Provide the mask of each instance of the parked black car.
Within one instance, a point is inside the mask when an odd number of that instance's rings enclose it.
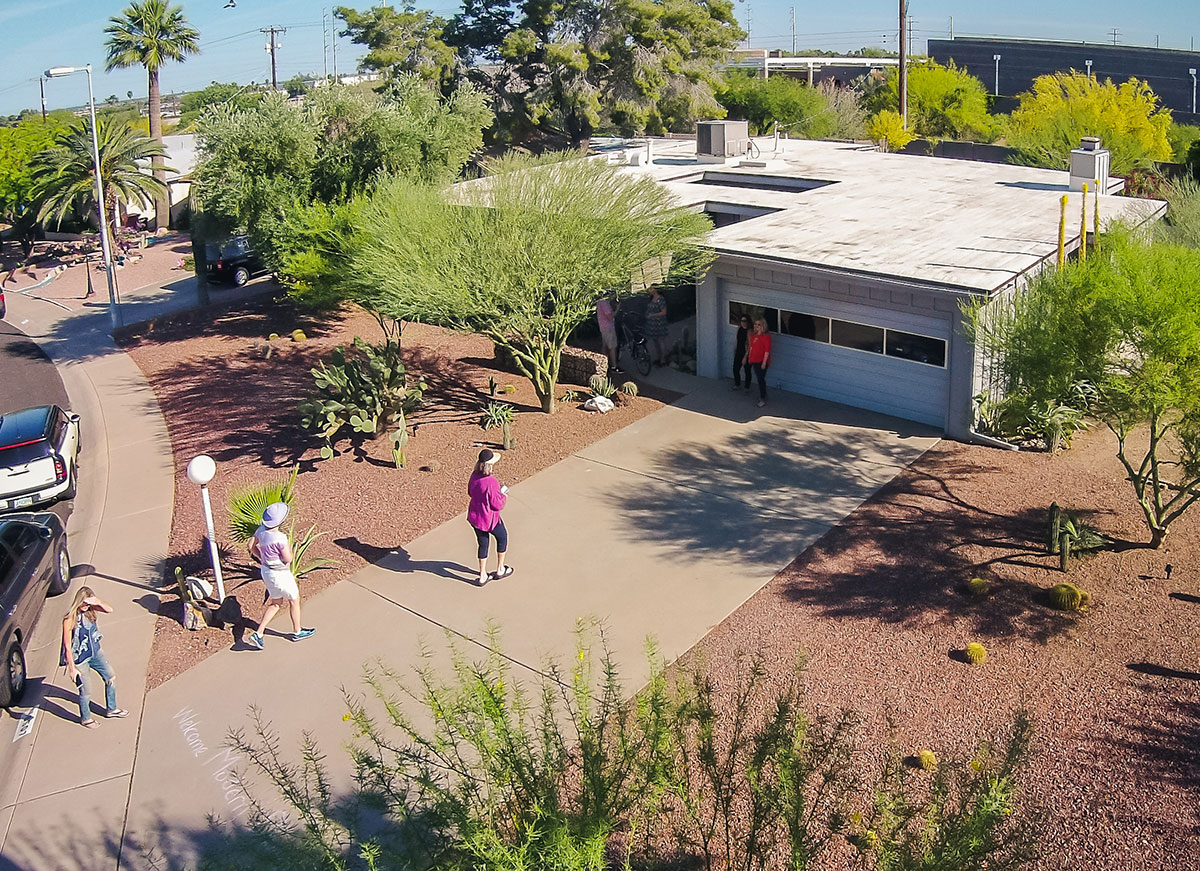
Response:
[[[4,515],[0,520],[0,648],[4,652],[0,668],[0,707],[9,707],[19,703],[25,691],[26,675],[24,648],[30,639],[47,596],[65,593],[70,583],[70,566],[64,526],[58,516],[49,512]]]
[[[222,242],[210,242],[205,245],[206,276],[210,282],[227,282],[239,287],[245,285],[250,278],[268,271],[254,250],[251,242],[246,235],[238,235]]]

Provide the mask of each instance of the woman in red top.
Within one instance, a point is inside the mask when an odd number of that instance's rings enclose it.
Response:
[[[753,371],[758,383],[760,398],[757,404],[760,408],[766,405],[766,394],[765,373],[769,366],[771,346],[771,338],[764,319],[760,318],[754,321],[753,330],[749,338],[745,361]]]
[[[508,535],[500,514],[505,506],[508,487],[500,484],[493,474],[494,467],[501,456],[490,449],[482,449],[478,456],[478,461],[468,483],[468,492],[470,499],[467,518],[476,535],[478,545],[479,575],[477,585],[483,586],[490,581],[506,578],[513,573],[513,568],[505,563],[508,544]],[[490,574],[486,570],[489,547],[489,536],[496,538],[498,562],[496,571]]]

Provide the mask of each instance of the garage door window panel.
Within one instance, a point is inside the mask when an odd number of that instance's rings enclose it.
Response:
[[[841,320],[831,320],[831,343],[839,346],[872,353],[883,354],[884,350],[884,328],[875,327]]]
[[[886,339],[886,352],[887,356],[945,368],[946,344],[944,340],[888,329]]]
[[[780,333],[824,343],[828,343],[830,336],[830,318],[780,310]]]
[[[739,326],[741,316],[749,317],[751,323],[760,318],[765,319],[769,332],[778,332],[778,309],[734,301],[729,302],[729,324],[735,326]]]

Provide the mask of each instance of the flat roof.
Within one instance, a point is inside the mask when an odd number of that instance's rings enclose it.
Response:
[[[873,146],[812,140],[780,140],[777,154],[771,137],[757,137],[761,166],[744,165],[749,158],[735,158],[723,164],[697,162],[694,140],[653,140],[653,163],[644,163],[646,146],[629,147],[625,154],[640,153],[642,164],[626,171],[649,174],[671,189],[685,205],[701,208],[712,202],[777,210],[713,230],[710,245],[721,254],[821,267],[924,284],[950,291],[986,293],[1000,289],[1056,253],[1061,195],[1068,193],[1067,224],[1068,249],[1078,247],[1082,195],[1068,191],[1068,172],[1011,165],[878,152]],[[1140,223],[1163,215],[1166,205],[1161,201],[1102,194],[1100,201],[1101,223],[1120,218]],[[780,190],[790,180],[826,183],[800,190]],[[764,176],[771,189],[754,189],[755,176]],[[1089,192],[1087,211],[1090,226],[1095,209]],[[1108,190],[1118,190],[1122,180],[1111,178]]]

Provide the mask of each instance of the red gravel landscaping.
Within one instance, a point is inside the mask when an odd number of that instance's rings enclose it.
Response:
[[[1034,713],[1037,732],[1034,757],[1022,785],[1027,799],[1046,813],[1043,869],[1200,869],[1200,666],[1197,655],[1200,570],[1200,508],[1174,525],[1163,550],[1136,548],[1102,553],[1074,564],[1065,577],[1044,548],[1047,508],[1053,500],[1109,535],[1138,542],[1147,538],[1114,452],[1115,441],[1106,430],[1085,434],[1066,454],[1013,453],[947,442],[939,444],[796,560],[713,632],[684,660],[702,659],[730,687],[737,653],[760,651],[777,680],[792,672],[798,649],[808,655],[806,686],[814,710],[857,709],[865,720],[858,733],[867,750],[887,743],[889,716],[906,753],[929,747],[941,758],[969,756],[978,739],[999,734],[1022,704]],[[1093,606],[1084,614],[1066,615],[1044,606],[1040,591],[1068,579],[1093,594]],[[951,655],[973,640],[989,650],[986,664],[972,668]],[[960,585],[975,574],[993,579],[993,594],[981,600],[964,595]],[[1167,562],[1175,566],[1170,582],[1164,576]]]
[[[233,545],[226,530],[226,498],[231,487],[285,476],[293,464],[300,463],[296,518],[302,529],[313,523],[325,534],[312,548],[312,555],[337,560],[336,567],[303,576],[300,589],[308,597],[457,515],[466,508],[465,483],[481,445],[496,446],[500,433],[482,431],[477,424],[488,399],[488,376],[516,393],[496,397],[516,406],[515,447],[506,454],[500,475],[508,483],[517,482],[661,407],[673,394],[642,396],[601,416],[564,403],[554,415],[543,414],[528,379],[495,369],[490,340],[420,325],[408,325],[402,334],[407,366],[427,380],[426,401],[410,419],[415,431],[407,447],[407,467],[394,468],[387,438],[354,445],[343,439],[333,460],[319,460],[319,440],[300,430],[296,405],[312,391],[311,367],[357,335],[373,342],[382,339],[376,320],[358,309],[330,316],[297,313],[288,303],[246,303],[223,313],[159,324],[127,342],[127,350],[151,383],[169,428],[176,468],[176,502],[163,581],[176,564],[188,572],[202,571],[209,561],[200,551],[204,535],[199,490],[185,478],[189,459],[204,452],[218,461],[218,473],[211,486],[218,543],[225,550],[226,591],[235,595],[244,615],[257,619],[263,600],[263,586],[243,549]],[[148,688],[153,688],[228,645],[229,634],[213,630],[186,632],[180,627],[177,597],[164,596],[149,667]],[[269,358],[263,353],[270,333],[280,333]],[[296,344],[287,337],[300,327],[308,338]],[[464,553],[474,549],[468,532],[463,541]]]

